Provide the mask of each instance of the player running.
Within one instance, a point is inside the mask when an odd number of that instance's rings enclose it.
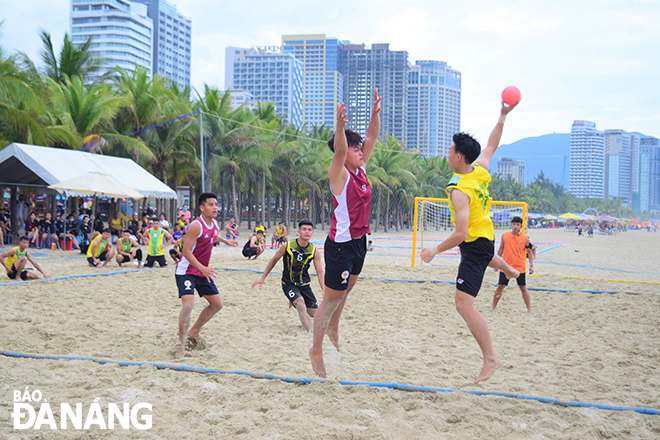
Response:
[[[224,239],[219,232],[219,226],[215,219],[218,210],[217,197],[214,193],[204,193],[199,196],[199,207],[202,215],[189,224],[183,237],[183,255],[176,267],[175,276],[179,294],[182,304],[179,316],[179,340],[174,355],[177,359],[184,358],[186,345],[193,349],[202,345],[200,330],[222,307],[222,301],[214,281],[218,274],[209,264],[215,242],[220,241],[231,246],[238,246],[237,241]],[[190,318],[193,306],[195,289],[199,296],[205,298],[209,304],[203,309],[194,325],[190,328]]]
[[[324,287],[324,273],[320,255],[313,244],[309,242],[314,232],[312,221],[303,220],[299,222],[298,238],[288,241],[285,246],[281,246],[269,262],[262,276],[252,283],[252,289],[258,285],[260,289],[266,278],[280,259],[284,256],[284,268],[281,280],[284,293],[290,302],[297,310],[302,324],[307,331],[313,332],[312,320],[318,307],[316,298],[310,286],[311,280],[308,270],[312,260],[317,272],[317,276],[322,292]]]

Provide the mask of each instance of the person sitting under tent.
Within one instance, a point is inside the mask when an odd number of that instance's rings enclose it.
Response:
[[[113,219],[110,220],[110,225],[109,225],[112,232],[112,235],[117,235],[115,236],[120,237],[122,236],[123,226],[120,212],[116,212]]]

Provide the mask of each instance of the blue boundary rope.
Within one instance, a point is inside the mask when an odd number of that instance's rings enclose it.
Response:
[[[66,276],[48,279],[31,280],[23,281],[17,281],[6,283],[0,283],[0,287],[5,286],[37,281],[56,281],[75,278],[83,278],[99,276],[106,276],[125,273],[136,272],[141,272],[146,269],[131,269],[111,272],[73,275]],[[528,290],[554,292],[561,292],[565,293],[576,292],[598,294],[607,293],[616,295],[617,291],[582,290],[564,289],[534,288],[528,286]],[[374,277],[373,280],[390,282],[411,283],[425,283],[423,282],[455,284],[455,281],[436,280],[428,279],[411,280]],[[213,268],[217,270],[241,272],[249,272],[263,275],[264,271],[252,269],[228,268]],[[277,271],[270,271],[274,274],[281,273]],[[162,269],[167,269],[175,266],[168,266]],[[488,283],[492,286],[497,286],[493,283]],[[313,272],[311,276],[317,276]],[[359,279],[365,279],[365,277],[359,277]]]
[[[640,407],[633,407],[572,401],[518,394],[488,391],[466,390],[420,386],[396,383],[378,382],[350,381],[341,380],[337,383],[346,386],[355,386],[364,385],[376,388],[385,388],[408,391],[421,392],[459,392],[482,396],[495,396],[537,401],[567,407],[583,407],[614,411],[633,411],[644,414],[660,415],[660,410],[656,409]],[[37,355],[19,353],[15,352],[4,351],[0,353],[6,357],[59,360],[82,360],[91,361],[102,364],[116,364],[120,366],[152,366],[158,369],[166,369],[178,371],[196,372],[207,374],[219,374],[242,375],[258,379],[277,380],[290,383],[308,384],[314,382],[323,383],[327,380],[292,377],[284,377],[266,373],[262,373],[239,370],[224,370],[175,364],[149,362],[119,361],[85,356]]]

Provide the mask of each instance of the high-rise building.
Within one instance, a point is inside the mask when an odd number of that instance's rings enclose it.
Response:
[[[303,66],[301,61],[289,53],[283,53],[279,46],[249,48],[227,47],[225,61],[225,85],[227,90],[242,90],[252,95],[255,102],[260,103],[273,102],[277,115],[284,116],[286,121],[298,127],[302,127],[303,119],[303,93],[302,89],[303,81]]]
[[[149,76],[153,74],[152,65],[152,54],[153,20],[147,16],[147,5],[127,0],[108,0],[102,1],[80,0],[72,0],[70,27],[70,32],[74,44],[83,44],[89,37],[93,37],[91,50],[105,59],[107,64],[107,69],[90,78],[92,81],[115,66],[119,66],[125,70],[132,73],[137,65],[142,66],[147,69]]]
[[[511,176],[515,181],[524,185],[525,183],[525,163],[522,161],[517,161],[510,158],[502,157],[497,160],[497,173],[499,174],[504,178]]]
[[[153,37],[153,47],[152,62],[154,74],[169,78],[172,83],[176,83],[181,88],[189,86],[191,81],[191,20],[178,12],[175,5],[164,0],[133,0],[144,4],[148,6],[147,14],[153,21],[154,32]]]
[[[309,35],[282,35],[282,52],[293,55],[303,63],[303,122],[309,126],[320,125],[324,124],[330,128],[334,127],[336,120],[336,104],[343,101],[343,77],[341,73],[341,51],[343,46],[342,42],[335,38],[326,38],[325,34],[313,34]]]
[[[640,154],[639,167],[640,171],[639,178],[639,195],[640,211],[660,212],[660,141],[657,137],[641,136],[639,140],[639,156]]]
[[[582,120],[575,120],[571,128],[570,147],[569,184],[569,191],[579,198],[603,198],[604,149],[603,132],[598,131],[594,122]]]
[[[408,53],[404,51],[393,51],[389,49],[389,44],[373,44],[369,50],[364,44],[352,44],[345,42],[343,46],[341,63],[344,80],[344,102],[347,104],[349,127],[364,135],[367,129],[370,118],[373,101],[373,90],[378,87],[381,98],[381,108],[380,119],[381,123],[380,136],[384,137],[387,133],[405,143],[407,136],[407,95],[409,66],[408,61]]]
[[[604,135],[604,197],[608,199],[620,199],[623,205],[628,206],[631,198],[631,138],[630,134],[622,130],[605,130]]]
[[[452,136],[460,131],[461,91],[461,73],[448,66],[446,62],[438,61],[422,60],[412,65],[408,74],[407,109],[407,138],[405,142],[407,148],[419,150],[422,154],[428,157],[437,156],[446,156],[452,143]]]

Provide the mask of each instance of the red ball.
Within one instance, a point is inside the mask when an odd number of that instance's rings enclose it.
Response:
[[[517,87],[513,86],[508,86],[503,90],[502,95],[502,100],[505,104],[509,105],[513,105],[519,102],[521,98],[521,92]]]

